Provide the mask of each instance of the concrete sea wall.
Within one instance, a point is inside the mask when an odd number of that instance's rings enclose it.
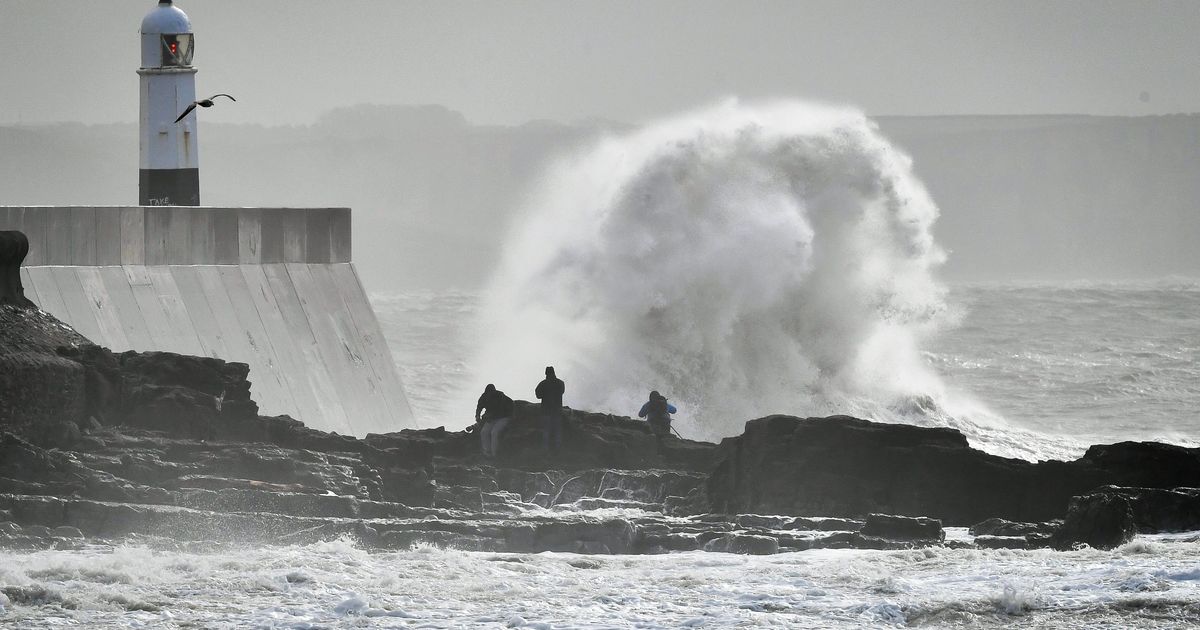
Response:
[[[46,207],[0,207],[0,229],[19,230],[29,236],[30,246],[21,275],[26,297],[96,343],[117,350],[163,350],[248,363],[255,397],[264,414],[288,414],[314,428],[354,435],[393,431],[413,426],[413,416],[389,350],[351,259],[350,209],[337,208]]]

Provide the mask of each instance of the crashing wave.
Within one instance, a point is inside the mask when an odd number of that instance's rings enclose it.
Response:
[[[951,393],[921,353],[923,342],[955,318],[934,271],[946,258],[931,234],[938,209],[912,170],[910,159],[889,143],[862,111],[794,102],[748,106],[734,101],[653,124],[627,135],[602,139],[587,151],[559,163],[544,176],[516,224],[483,304],[483,351],[474,363],[483,375],[536,379],[544,365],[555,365],[568,384],[568,405],[629,415],[653,388],[681,403],[677,426],[688,437],[712,439],[739,433],[745,419],[775,413],[801,415],[856,414],[879,420],[955,426],[988,450],[1020,456],[1046,456],[977,407],[974,422],[954,412],[969,400]]]

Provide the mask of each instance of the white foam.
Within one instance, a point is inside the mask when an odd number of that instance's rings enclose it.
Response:
[[[945,385],[921,350],[929,337],[958,317],[933,274],[945,257],[931,235],[938,210],[904,156],[857,110],[791,102],[754,106],[731,102],[652,124],[628,135],[608,138],[546,172],[518,220],[480,312],[483,350],[473,362],[478,383],[491,382],[520,396],[551,363],[568,383],[566,403],[574,407],[632,415],[653,388],[679,403],[676,425],[687,436],[708,439],[740,434],[744,420],[773,413],[801,415],[855,414],[886,421],[959,427],[977,445],[1005,455],[1044,456],[1035,434],[1017,433],[983,407]]]

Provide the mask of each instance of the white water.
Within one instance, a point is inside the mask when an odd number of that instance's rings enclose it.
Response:
[[[1183,627],[1200,619],[1200,569],[1193,542],[1180,542],[1169,536],[1145,537],[1116,551],[1026,552],[937,549],[910,551],[811,551],[762,557],[699,552],[652,556],[587,556],[547,553],[531,555],[478,553],[423,547],[400,553],[366,553],[344,539],[314,545],[204,553],[126,547],[0,555],[0,582],[13,596],[0,595],[0,624],[10,627],[399,628],[623,628],[736,627],[845,628],[898,625],[1068,627]]]
[[[551,363],[568,384],[568,405],[628,415],[656,388],[688,410],[677,423],[687,435],[709,440],[740,433],[745,420],[779,411],[799,415],[853,414],[886,421],[958,428],[981,447],[1000,454],[1033,458],[1066,454],[1078,446],[1063,440],[1030,448],[1030,435],[1007,426],[982,405],[946,386],[920,353],[930,337],[955,318],[933,273],[944,257],[930,233],[939,211],[912,170],[909,159],[884,139],[862,112],[793,102],[751,107],[733,101],[608,139],[553,168],[538,185],[517,224],[483,303],[482,352],[470,362],[478,371],[475,380],[515,392]]]

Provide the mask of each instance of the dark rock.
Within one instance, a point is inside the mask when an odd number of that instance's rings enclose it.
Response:
[[[821,518],[797,517],[791,521],[786,529],[801,530],[830,531],[849,531],[856,532],[862,529],[864,525],[864,521],[855,519],[837,518]]]
[[[479,488],[471,486],[453,486],[440,484],[435,487],[433,507],[465,510],[478,513],[483,511],[483,497]]]
[[[566,521],[548,522],[538,524],[534,533],[533,551],[555,551],[560,552],[629,554],[635,545],[636,530],[631,523],[623,519],[595,520],[591,518]],[[582,551],[586,548],[593,551]]]
[[[743,514],[736,516],[734,521],[737,526],[743,528],[786,529],[790,529],[790,525],[794,524],[794,520],[792,517],[771,515]]]
[[[849,538],[850,546],[857,549],[890,550],[908,549],[940,545],[942,542],[923,539],[905,540],[900,540],[877,536],[869,536],[858,533],[852,533]]]
[[[667,533],[643,534],[639,546],[639,551],[643,553],[664,553],[674,551],[694,551],[700,549],[701,543],[697,534],[677,532],[665,532]]]
[[[1039,523],[1019,523],[998,518],[991,518],[971,526],[968,533],[975,536],[1023,537],[1029,534],[1053,534],[1061,525],[1062,521],[1058,520]]]
[[[981,548],[988,549],[1028,549],[1029,545],[1027,540],[1024,535],[1018,536],[980,535],[975,537],[974,544]]]
[[[1025,536],[1028,549],[1038,549],[1051,547],[1053,542],[1053,534],[1039,533],[1032,533]]]
[[[451,532],[439,531],[389,531],[382,534],[379,539],[379,546],[389,549],[408,549],[415,546],[424,545],[472,551],[496,551],[503,547],[503,541],[476,536]]]
[[[35,307],[24,295],[20,274],[20,266],[29,252],[29,240],[23,232],[12,230],[0,230],[0,304],[11,305],[23,308],[31,308]]]
[[[909,517],[879,514],[869,514],[860,533],[864,536],[874,537],[898,541],[911,541],[938,544],[944,541],[945,537],[941,522],[936,519],[921,517]]]
[[[1107,472],[1107,478],[1104,484],[1131,487],[1162,488],[1193,487],[1200,479],[1200,449],[1150,442],[1122,442],[1117,444],[1091,446],[1079,461]]]
[[[843,549],[856,548],[861,539],[857,532],[836,532],[823,536],[813,538],[811,542],[810,548],[815,549]]]
[[[661,511],[662,507],[661,504],[654,504],[635,501],[610,499],[606,498],[583,497],[569,504],[561,505],[559,507],[568,507],[578,510],[619,509],[638,509],[648,511]]]
[[[776,533],[775,537],[779,544],[781,551],[805,551],[813,548],[814,537],[783,533]]]
[[[36,584],[25,586],[6,586],[0,589],[0,593],[4,594],[11,602],[20,605],[33,607],[40,606],[54,606],[71,610],[79,608],[79,603],[65,596],[55,589]]]
[[[1126,485],[1131,478],[1152,487],[1171,488],[1200,480],[1200,450],[1149,443],[1127,443],[1090,449],[1084,457],[1072,462],[1032,462],[998,457],[970,448],[962,434],[955,430],[875,423],[844,416],[804,419],[787,416],[771,416],[747,422],[743,435],[722,440],[718,455],[722,460],[706,484],[712,507],[725,512],[847,517],[876,513],[935,517],[953,525],[969,525],[993,516],[1026,523],[1060,518],[1069,499],[1106,484]]]
[[[1124,497],[1130,505],[1139,533],[1179,532],[1200,530],[1200,488],[1178,488],[1170,489],[1109,486],[1096,491]]]
[[[1081,543],[1097,549],[1113,549],[1132,540],[1137,535],[1137,527],[1129,501],[1121,495],[1107,492],[1101,492],[1072,498],[1064,522],[1050,543],[1057,549],[1069,549]]]
[[[743,534],[725,534],[704,543],[704,551],[759,555],[770,555],[778,552],[780,546],[778,540],[767,536]]]
[[[666,514],[676,516],[686,516],[706,513],[711,511],[706,490],[702,486],[694,489],[683,496],[666,496],[663,501],[663,508]]]
[[[82,538],[84,537],[81,531],[77,528],[69,526],[60,526],[53,529],[51,533],[54,537],[61,538]]]
[[[85,371],[78,363],[52,355],[35,352],[0,352],[0,429],[29,433],[46,425],[77,421],[83,416],[86,405],[85,384]],[[10,305],[0,305],[0,350],[6,336],[34,320],[51,317],[37,310],[17,311]]]
[[[27,536],[42,538],[48,538],[52,537],[51,529],[43,525],[30,525],[22,529],[22,533]]]

